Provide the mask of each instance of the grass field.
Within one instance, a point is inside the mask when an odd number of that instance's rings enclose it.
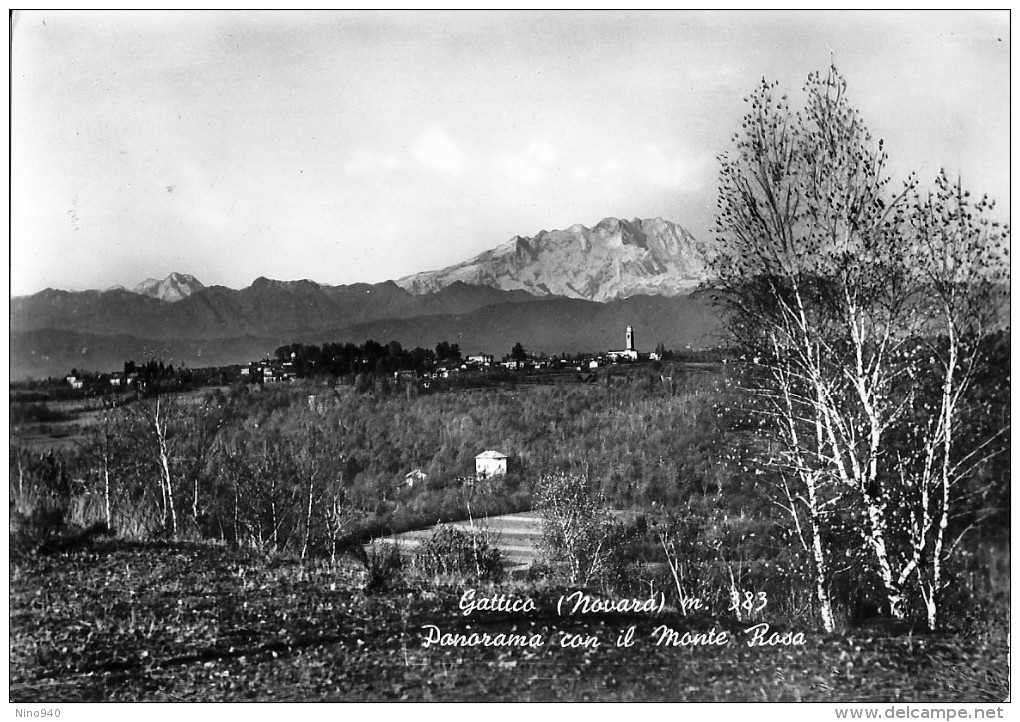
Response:
[[[102,404],[100,399],[89,397],[81,398],[24,402],[14,398],[11,403],[11,443],[28,450],[41,452],[70,449],[85,442],[89,430],[102,423]],[[222,387],[205,387],[177,394],[174,398],[184,405],[199,405],[208,395],[217,391],[225,392],[230,389]],[[55,418],[44,420],[28,420],[21,418],[29,406],[38,406]],[[133,400],[130,393],[116,398],[117,405],[131,407]]]

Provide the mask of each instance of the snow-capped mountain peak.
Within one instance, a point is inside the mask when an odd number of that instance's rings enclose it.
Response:
[[[150,278],[137,285],[132,291],[137,294],[143,295],[171,302],[178,301],[205,287],[202,283],[191,275],[173,272],[164,279],[160,280]]]

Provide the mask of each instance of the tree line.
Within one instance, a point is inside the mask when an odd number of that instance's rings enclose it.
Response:
[[[360,346],[352,343],[326,343],[321,346],[309,344],[294,343],[281,346],[275,350],[274,355],[279,362],[291,361],[302,376],[329,375],[336,377],[361,373],[389,373],[405,370],[421,373],[434,370],[438,364],[460,364],[462,357],[459,345],[441,341],[432,349],[417,348],[405,349],[398,341],[392,341],[385,345],[370,339]]]

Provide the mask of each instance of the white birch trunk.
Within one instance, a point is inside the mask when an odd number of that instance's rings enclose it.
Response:
[[[170,469],[165,424],[160,415],[160,399],[157,397],[154,421],[158,444],[160,465],[162,473],[166,504],[170,512],[172,538],[177,539],[177,519],[173,496],[172,479]]]

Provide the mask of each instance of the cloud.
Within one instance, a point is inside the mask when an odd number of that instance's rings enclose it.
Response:
[[[503,174],[509,182],[533,185],[543,182],[547,177],[547,170],[558,161],[558,155],[555,148],[547,142],[536,141],[532,143],[522,151],[515,153],[506,153],[498,155],[495,160],[497,171]]]
[[[579,165],[572,170],[570,177],[573,181],[584,183],[606,183],[619,180],[625,173],[632,173],[624,163],[616,160],[608,160],[596,165]]]
[[[442,128],[433,127],[426,130],[417,141],[412,150],[412,156],[417,163],[424,167],[453,175],[459,175],[464,170],[464,153],[458,145]]]
[[[689,190],[699,187],[705,182],[705,173],[711,165],[711,157],[707,155],[687,155],[680,153],[670,153],[654,144],[649,143],[644,145],[642,170],[647,180],[656,186]]]
[[[646,143],[632,149],[624,155],[611,156],[592,162],[592,157],[572,167],[569,177],[573,182],[592,186],[654,190],[668,189],[687,192],[704,187],[711,178],[714,168],[712,155],[705,153],[691,153],[651,143]]]
[[[358,174],[390,170],[397,169],[400,165],[400,161],[396,157],[389,155],[383,155],[368,149],[361,149],[354,156],[344,167],[344,171],[349,174]]]

